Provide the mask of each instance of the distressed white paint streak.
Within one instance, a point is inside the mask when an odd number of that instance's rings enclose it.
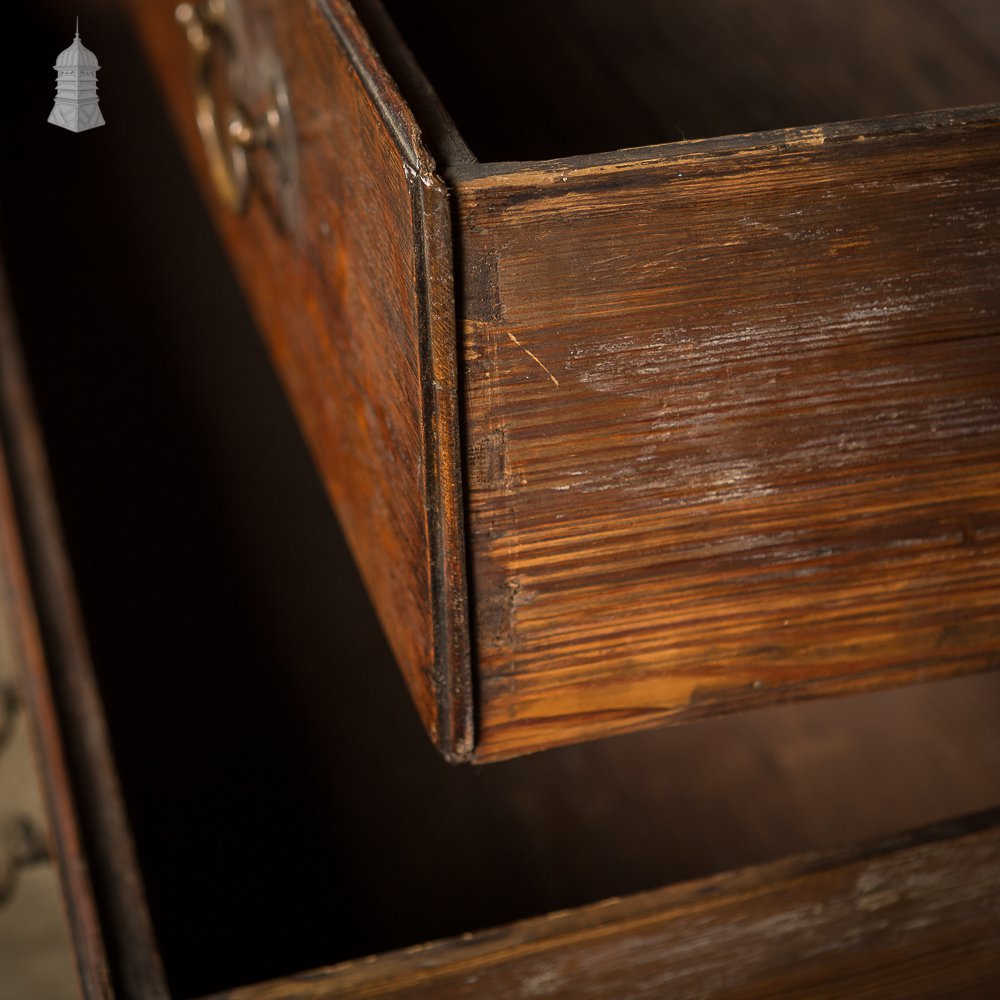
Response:
[[[534,974],[526,978],[521,985],[521,995],[526,997],[545,996],[554,994],[562,988],[565,984],[564,976],[556,969],[550,968]]]

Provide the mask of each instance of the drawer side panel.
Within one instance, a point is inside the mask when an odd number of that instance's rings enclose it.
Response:
[[[463,335],[467,372],[470,520],[482,709],[480,758],[502,757],[664,722],[799,697],[929,679],[1000,664],[1000,129],[996,107],[953,113],[693,143],[591,159],[455,172],[465,289]]]
[[[445,754],[462,758],[471,738],[460,481],[458,476],[454,304],[451,281],[451,242],[445,190],[421,144],[419,132],[346,1],[282,3],[256,0],[230,4],[234,45],[228,86],[235,101],[251,109],[260,106],[272,68],[279,65],[287,86],[295,137],[295,177],[289,188],[276,187],[274,163],[263,150],[250,154],[255,183],[245,216],[230,214],[213,195],[205,155],[195,124],[192,62],[185,36],[173,18],[174,2],[132,4],[137,25],[222,237],[311,450],[386,633],[426,727]]]

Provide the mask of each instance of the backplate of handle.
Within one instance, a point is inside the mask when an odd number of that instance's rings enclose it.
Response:
[[[290,111],[283,80],[279,77],[271,80],[267,92],[267,103],[258,115],[252,116],[231,96],[222,107],[213,90],[213,63],[218,59],[229,61],[240,56],[234,50],[230,20],[232,0],[204,0],[200,3],[183,2],[177,6],[174,16],[185,31],[195,64],[195,118],[205,151],[212,183],[220,199],[233,212],[242,213],[247,206],[252,180],[248,152],[259,147],[280,158],[279,173],[285,175],[286,151],[291,140]]]

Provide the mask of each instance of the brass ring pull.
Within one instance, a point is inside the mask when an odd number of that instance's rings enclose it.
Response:
[[[180,3],[175,10],[175,18],[185,30],[195,61],[195,113],[197,126],[205,148],[211,179],[219,197],[233,212],[242,213],[246,207],[250,186],[248,151],[253,148],[272,145],[273,136],[280,123],[280,115],[277,106],[268,109],[258,122],[251,121],[235,103],[223,116],[213,94],[211,83],[211,56],[220,41],[225,49],[231,45],[226,29],[226,0],[205,0],[201,4]]]

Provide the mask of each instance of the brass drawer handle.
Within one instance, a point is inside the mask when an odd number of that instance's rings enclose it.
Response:
[[[270,88],[268,105],[257,118],[253,118],[233,100],[227,110],[220,108],[212,89],[212,54],[219,51],[228,59],[232,59],[233,47],[228,21],[227,0],[206,0],[198,4],[183,2],[175,10],[175,18],[184,29],[195,61],[195,114],[197,126],[205,148],[211,179],[219,197],[233,212],[242,213],[247,205],[251,180],[247,153],[254,148],[279,149],[279,140],[287,131],[288,103],[284,87],[276,80]]]

